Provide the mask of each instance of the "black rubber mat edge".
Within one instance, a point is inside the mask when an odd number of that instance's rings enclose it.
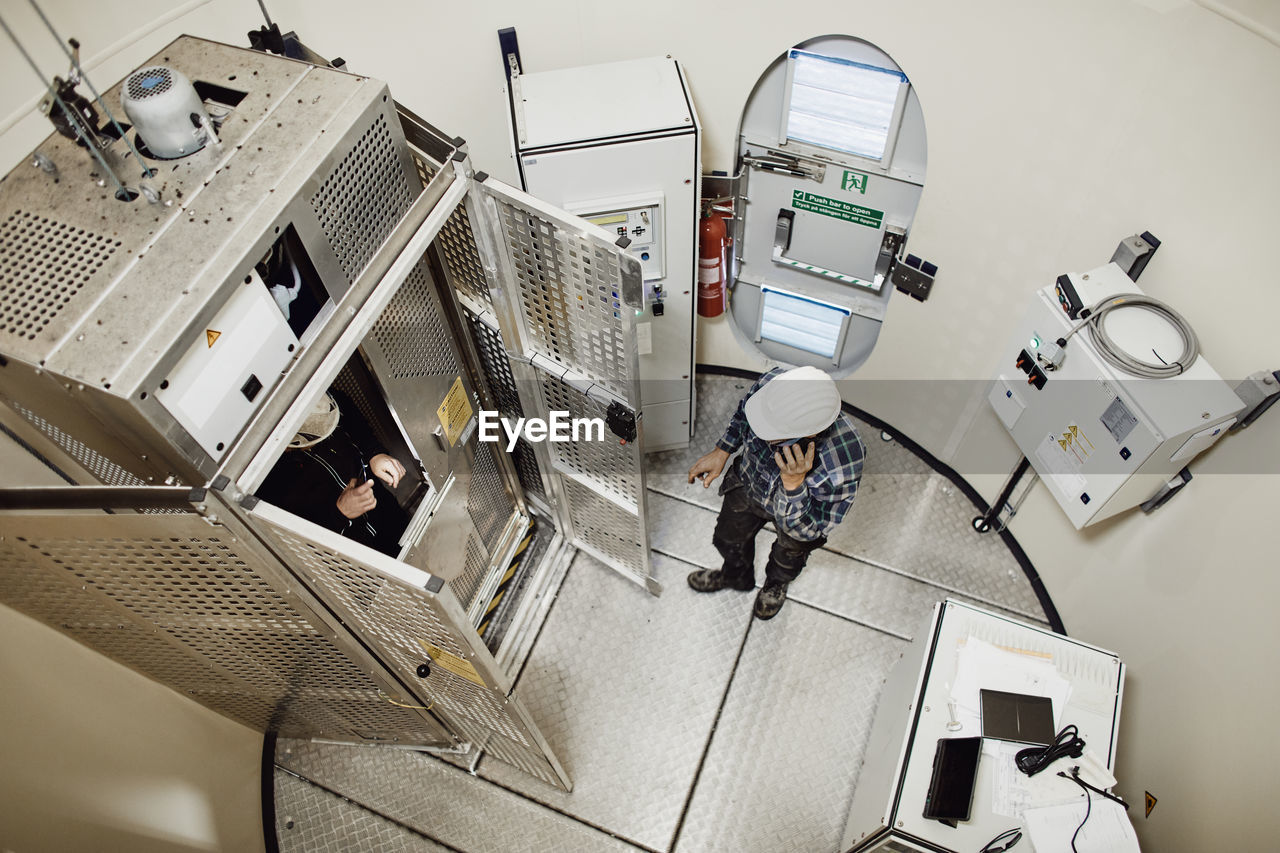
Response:
[[[261,762],[261,805],[264,846],[266,853],[280,853],[276,822],[275,805],[275,757],[277,738],[276,732],[268,732],[264,735]]]

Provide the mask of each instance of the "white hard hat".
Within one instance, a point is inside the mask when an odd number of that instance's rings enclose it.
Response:
[[[767,441],[798,438],[814,435],[823,431],[835,421],[841,410],[841,399],[835,383],[830,376],[816,367],[804,366],[781,373],[768,382],[747,400],[744,409],[749,426],[758,437]]]
[[[326,393],[317,402],[289,444],[289,449],[306,449],[314,446],[330,436],[336,428],[340,418],[339,408],[333,397]]]

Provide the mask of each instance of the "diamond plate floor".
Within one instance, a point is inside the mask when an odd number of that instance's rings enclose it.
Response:
[[[326,795],[341,803],[343,797],[451,849],[479,853],[510,853],[514,851],[581,851],[589,853],[633,853],[637,849],[579,821],[561,815],[432,756],[401,749],[347,746],[281,739],[277,744],[276,765],[334,792]],[[300,810],[291,798],[294,792],[277,785],[277,834],[283,841],[288,833],[283,824],[286,817]],[[381,851],[378,847],[316,845],[304,847],[307,853],[361,851]]]
[[[277,802],[288,807],[288,813],[277,815],[277,836],[281,853],[313,853],[317,851],[378,851],[382,853],[436,853],[450,850],[425,838],[398,823],[388,820],[313,784],[277,769],[275,773],[275,790]]]
[[[689,448],[648,456],[650,530],[656,573],[666,592],[654,599],[582,553],[575,559],[516,685],[519,695],[575,783],[567,795],[486,756],[473,775],[444,759],[401,750],[279,741],[277,759],[277,830],[283,850],[332,851],[681,851],[837,851],[882,680],[937,601],[948,595],[1045,624],[1045,616],[1027,579],[997,536],[978,537],[969,526],[976,509],[958,489],[897,442],[882,442],[876,428],[859,422],[868,453],[861,489],[850,515],[790,589],[790,600],[776,619],[765,624],[751,619],[751,593],[694,594],[682,580],[687,571],[719,564],[710,537],[720,499],[715,490],[687,484],[688,466],[713,445],[750,380],[714,376],[698,378],[698,434]],[[758,580],[773,536],[766,528],[757,541]]]
[[[835,851],[839,843],[883,680],[908,643],[870,629],[854,626],[832,615],[789,602],[774,620],[752,626],[675,850],[684,853],[721,851],[769,853]]]
[[[748,594],[698,595],[682,581],[688,567],[658,556],[654,567],[666,590],[660,598],[644,595],[631,584],[583,553],[578,555],[515,689],[575,784],[568,795],[534,780],[501,762],[485,759],[479,769],[482,776],[651,849],[668,850],[750,619]]]

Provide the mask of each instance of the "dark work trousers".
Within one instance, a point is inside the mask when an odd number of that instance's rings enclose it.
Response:
[[[726,481],[722,505],[715,525],[713,543],[723,558],[723,571],[732,586],[745,590],[754,587],[755,537],[767,522],[774,521],[771,515],[752,501],[745,488],[731,480]],[[765,571],[765,584],[789,583],[799,575],[812,551],[827,543],[825,537],[810,541],[797,540],[777,528],[777,538],[770,552]]]

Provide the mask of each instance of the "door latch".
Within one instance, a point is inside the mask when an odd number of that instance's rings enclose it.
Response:
[[[609,405],[606,411],[606,424],[613,433],[620,438],[623,444],[634,442],[637,434],[635,415],[633,411],[614,400]]]

